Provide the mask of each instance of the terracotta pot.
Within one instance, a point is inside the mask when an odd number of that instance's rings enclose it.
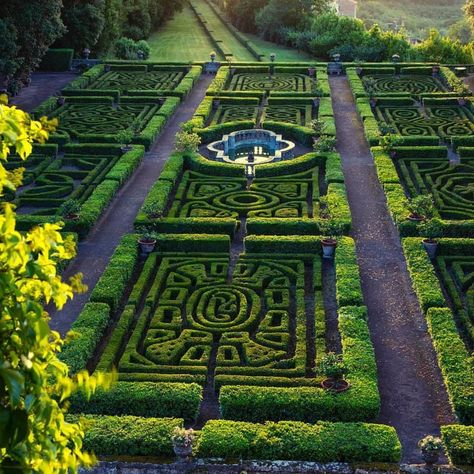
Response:
[[[143,254],[147,254],[152,253],[154,249],[156,244],[156,239],[138,239],[138,243]]]
[[[350,388],[350,384],[347,381],[343,380],[336,380],[329,378],[322,381],[321,385],[322,387],[327,390],[331,390],[337,392],[337,393],[346,391]]]
[[[436,256],[437,252],[438,242],[434,240],[430,239],[424,239],[422,242],[425,249],[430,259],[434,259]]]
[[[337,248],[337,241],[333,239],[324,239],[321,241],[323,252],[323,258],[328,258],[326,259],[332,258],[334,257],[336,246]]]
[[[428,465],[432,465],[436,463],[439,459],[440,453],[439,451],[423,451],[422,449],[422,457],[426,464]]]

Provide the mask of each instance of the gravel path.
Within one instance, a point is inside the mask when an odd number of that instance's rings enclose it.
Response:
[[[88,300],[91,291],[94,287],[123,235],[133,231],[133,223],[137,213],[150,189],[158,177],[164,164],[173,150],[175,137],[181,123],[189,120],[204,97],[206,91],[214,76],[202,75],[190,94],[179,107],[160,135],[151,151],[146,154],[144,160],[134,174],[117,194],[108,209],[100,219],[87,238],[79,244],[78,255],[67,269],[64,275],[65,279],[74,274],[80,272],[84,273],[84,281],[89,287],[89,291],[82,295],[77,295],[60,311],[51,311],[51,327],[64,335],[78,316],[83,306]]]
[[[379,183],[370,150],[364,135],[363,125],[357,113],[347,77],[331,77],[330,81],[338,141],[337,147],[342,159],[353,222],[353,234],[356,244],[365,301],[368,307],[370,331],[375,350],[379,375],[379,386],[382,402],[381,414],[377,421],[395,426],[403,445],[403,462],[421,462],[416,442],[425,435],[439,433],[439,425],[454,421],[432,343],[427,331],[424,317],[412,288],[398,233],[389,215],[383,191]]]
[[[30,86],[23,88],[18,95],[11,99],[11,103],[21,109],[30,112],[48,98],[56,94],[66,86],[70,82],[77,77],[77,74],[70,72],[60,72],[56,73],[34,73],[31,77],[32,81]]]

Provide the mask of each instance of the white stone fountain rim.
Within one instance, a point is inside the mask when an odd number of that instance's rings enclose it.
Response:
[[[248,129],[237,131],[223,135],[220,140],[210,143],[207,147],[209,151],[216,155],[211,159],[218,160],[233,164],[235,162],[231,160],[228,154],[228,149],[234,149],[236,144],[232,139],[241,135],[250,134],[254,135],[259,133],[272,138],[275,143],[281,143],[286,144],[286,147],[280,149],[276,149],[273,160],[271,161],[281,161],[286,154],[295,148],[296,144],[288,140],[284,140],[281,135],[269,130],[263,129]],[[216,146],[222,143],[224,144],[224,149],[222,150],[217,148]],[[247,144],[252,144],[253,140],[258,139],[255,136],[254,139],[249,139]],[[225,144],[228,144],[233,142],[233,146],[227,147],[227,151],[225,148]],[[238,141],[239,144],[246,143],[247,141]]]

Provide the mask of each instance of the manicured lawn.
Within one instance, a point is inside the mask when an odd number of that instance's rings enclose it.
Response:
[[[148,40],[151,48],[150,60],[155,61],[170,61],[174,62],[201,61],[209,59],[209,53],[215,49],[207,35],[198,23],[196,18],[190,7],[186,5],[182,12],[178,14],[162,28],[155,32]]]

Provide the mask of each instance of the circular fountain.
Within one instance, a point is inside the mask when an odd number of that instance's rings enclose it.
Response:
[[[283,140],[282,136],[268,130],[260,129],[253,129],[233,132],[223,136],[221,140],[213,142],[207,146],[209,154],[209,158],[213,160],[242,165],[252,163],[256,165],[290,159],[294,157],[294,152],[295,144],[287,140]],[[251,161],[248,160],[250,155]]]

